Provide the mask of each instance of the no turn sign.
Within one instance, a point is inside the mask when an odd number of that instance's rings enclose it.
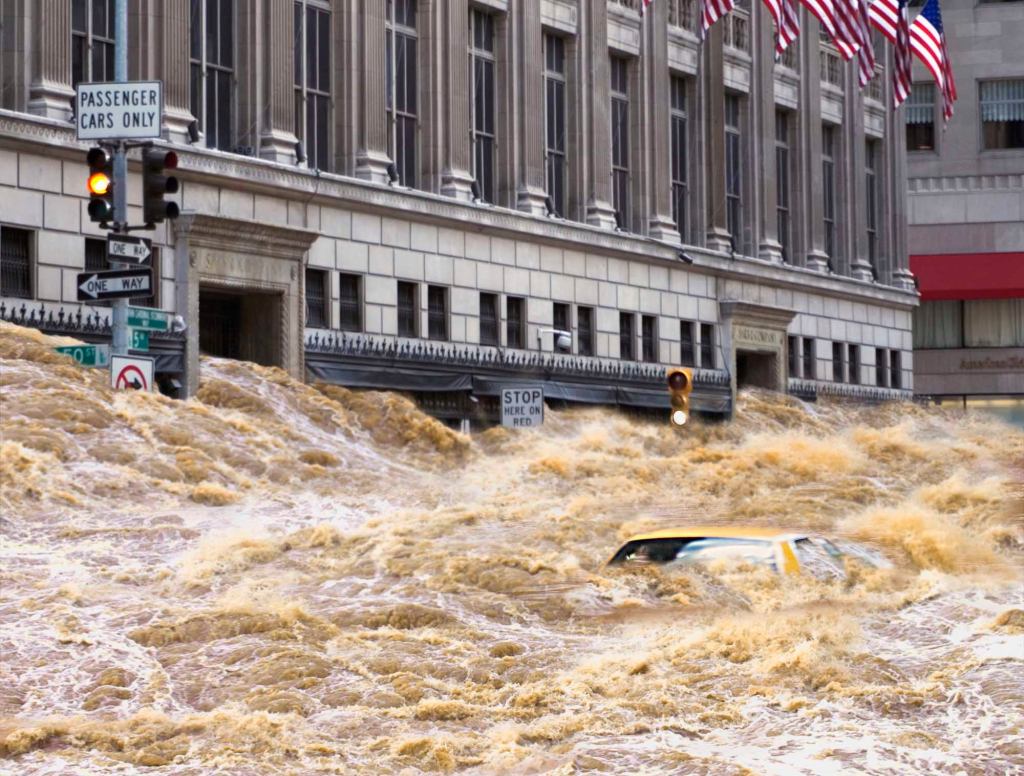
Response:
[[[111,386],[116,390],[139,390],[150,391],[154,389],[154,359],[149,357],[128,356],[112,355],[111,360]]]

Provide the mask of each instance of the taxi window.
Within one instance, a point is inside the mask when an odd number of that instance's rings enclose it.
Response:
[[[623,546],[609,562],[613,564],[630,563],[667,563],[675,560],[681,550],[690,539],[655,539],[649,540],[632,541]]]
[[[844,568],[841,551],[827,540],[819,539],[802,538],[797,540],[794,544],[801,571],[817,578],[824,579],[843,576]]]

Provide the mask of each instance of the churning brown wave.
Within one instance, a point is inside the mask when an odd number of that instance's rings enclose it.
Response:
[[[754,393],[742,396],[734,423],[689,425],[684,432],[602,410],[550,412],[542,430],[460,436],[421,414],[402,397],[299,384],[278,370],[214,359],[204,361],[200,394],[189,402],[108,390],[103,371],[80,369],[51,351],[51,339],[3,324],[0,594],[0,772],[23,774],[174,773],[274,774],[467,772],[480,773],[1007,773],[1024,767],[1024,621],[1020,569],[1024,553],[1024,433],[993,421],[904,404],[869,408]],[[672,573],[607,570],[602,563],[631,532],[689,521],[766,525],[818,532],[880,551],[892,568],[855,567],[844,582],[781,577],[765,569],[726,566]]]

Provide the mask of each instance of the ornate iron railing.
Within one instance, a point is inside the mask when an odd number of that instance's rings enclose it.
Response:
[[[913,399],[912,391],[899,389],[808,380],[789,378],[788,383],[788,393],[806,400],[813,400],[822,395],[872,402],[903,401]]]
[[[91,313],[83,314],[81,306],[67,312],[63,306],[56,307],[42,302],[27,300],[19,305],[12,301],[9,306],[8,300],[0,300],[0,320],[26,327],[38,329],[45,332],[56,333],[72,336],[87,335],[94,337],[111,337],[110,309],[103,311],[95,310]],[[177,340],[183,340],[185,335],[180,332],[150,332],[150,338]]]

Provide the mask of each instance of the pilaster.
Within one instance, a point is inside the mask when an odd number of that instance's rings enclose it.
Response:
[[[857,280],[872,281],[874,274],[869,258],[867,231],[866,139],[864,128],[864,98],[859,86],[857,61],[855,57],[847,66],[844,115],[848,117],[844,127],[848,146],[846,179],[848,196],[845,200],[845,218],[852,232],[847,242],[847,254],[850,258],[848,269],[849,275]]]
[[[671,168],[671,154],[669,133],[670,123],[669,107],[670,99],[669,70],[665,64],[668,60],[668,3],[656,3],[649,6],[642,23],[643,49],[641,64],[645,72],[646,91],[640,109],[647,116],[646,127],[649,141],[649,153],[644,161],[644,168],[647,172],[648,233],[652,238],[679,245],[681,238],[672,217],[671,178],[668,172]]]
[[[470,114],[469,81],[469,8],[466,2],[450,2],[438,7],[443,16],[441,30],[444,40],[438,51],[435,63],[441,75],[441,104],[446,120],[443,130],[443,158],[440,194],[467,201],[472,198],[471,148],[470,135],[472,118]]]
[[[0,108],[17,111],[24,111],[26,96],[28,92],[30,65],[29,17],[26,7],[26,0],[7,0],[0,4]]]
[[[32,56],[32,70],[27,108],[29,113],[59,120],[71,120],[74,92],[71,82],[71,0],[35,0],[29,4],[35,15],[29,27],[33,39]]]
[[[511,101],[510,107],[515,114],[519,140],[516,200],[517,210],[544,216],[546,191],[544,159],[545,122],[543,66],[544,62],[543,35],[541,21],[541,0],[522,0],[515,8],[519,11],[510,15],[510,22],[515,25],[516,43],[516,68],[519,98]]]
[[[386,48],[384,39],[386,11],[385,0],[360,0],[345,7],[348,13],[353,14],[354,32],[355,71],[349,76],[356,78],[357,109],[355,115],[356,130],[355,177],[379,183],[388,182],[387,168],[391,162],[388,144],[386,117]]]
[[[259,157],[273,161],[290,164],[295,162],[296,130],[298,124],[295,109],[295,80],[293,46],[295,40],[293,0],[265,0],[264,27],[264,38],[266,71],[263,83],[263,93],[264,109],[261,113],[262,123],[259,141]]]
[[[705,148],[704,168],[706,179],[706,217],[707,221],[706,248],[729,253],[732,243],[727,224],[726,192],[725,131],[724,127],[725,111],[723,35],[724,25],[720,20],[709,29],[701,49],[704,98],[702,102]]]
[[[797,114],[800,134],[799,153],[801,157],[801,175],[795,193],[801,198],[801,210],[803,214],[804,244],[808,249],[805,259],[805,267],[823,273],[829,271],[829,258],[824,249],[824,195],[821,158],[822,146],[821,94],[820,75],[820,43],[813,31],[818,29],[816,21],[806,9],[802,9],[801,29],[812,32],[800,36],[801,75],[800,92],[802,109]]]
[[[614,208],[611,203],[610,70],[608,43],[607,3],[603,2],[581,3],[580,10],[582,36],[585,54],[584,73],[590,79],[588,99],[585,108],[585,130],[590,140],[587,156],[587,191],[586,222],[602,228],[613,230],[616,225]]]
[[[758,164],[755,177],[761,183],[753,188],[758,192],[759,239],[757,248],[758,256],[763,260],[779,264],[783,263],[782,248],[778,233],[777,205],[778,193],[775,145],[776,141],[775,74],[774,62],[775,54],[774,24],[763,3],[755,3],[751,12],[752,35],[752,68],[755,81],[752,85],[751,102],[754,118],[755,146],[759,149]]]

